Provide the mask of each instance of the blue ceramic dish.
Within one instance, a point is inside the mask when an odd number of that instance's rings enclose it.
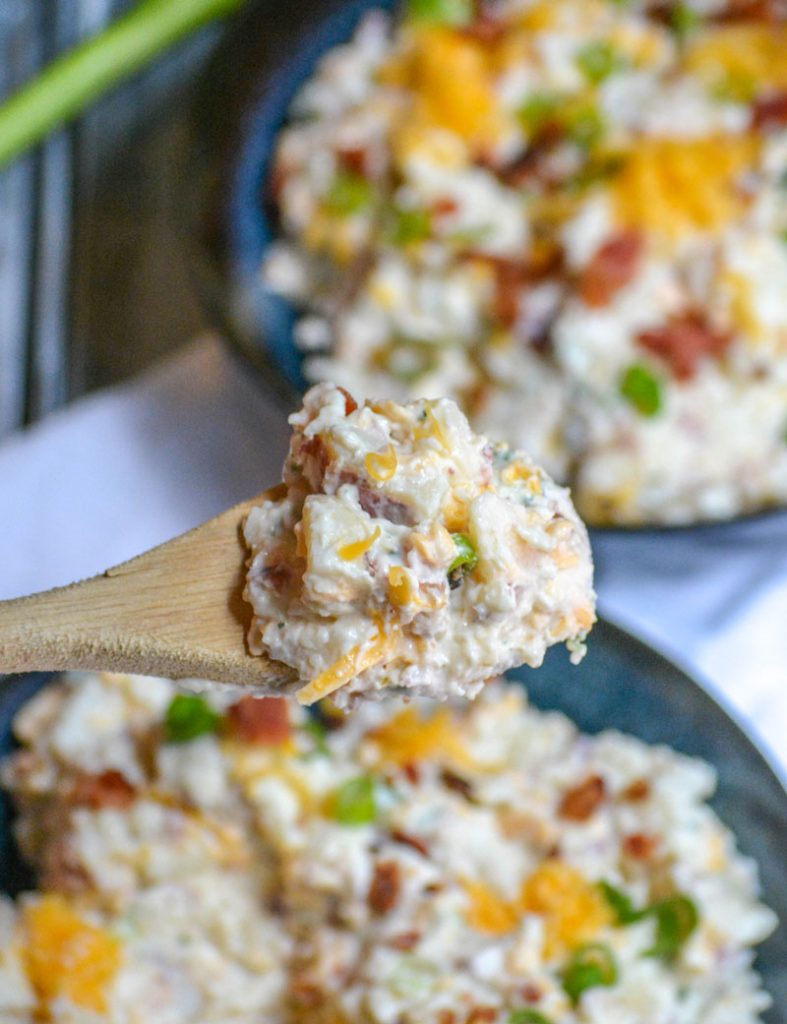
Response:
[[[787,890],[784,884],[784,848],[787,831],[787,793],[764,758],[730,716],[694,681],[674,665],[616,627],[601,621],[594,629],[588,655],[579,667],[571,667],[563,649],[553,649],[539,671],[523,670],[510,675],[526,684],[533,705],[566,713],[584,731],[594,733],[607,728],[616,728],[653,743],[666,743],[676,749],[711,762],[719,773],[719,789],[712,803],[721,817],[736,833],[742,851],[756,859],[760,867],[764,900],[777,912],[783,924],[758,950],[757,965],[775,1005],[763,1019],[769,1024],[784,1024],[787,1004]],[[21,705],[47,681],[46,675],[0,679],[0,757],[12,748],[11,719]],[[12,894],[32,881],[14,851],[9,827],[10,809],[7,804],[0,808],[0,888]]]
[[[399,0],[299,0],[297,19],[286,4],[254,3],[220,47],[206,74],[193,109],[193,171],[183,195],[178,197],[185,237],[206,307],[247,363],[251,364],[289,412],[306,386],[293,330],[297,315],[292,305],[264,287],[260,271],[266,249],[277,233],[276,215],[266,188],[277,135],[285,122],[291,102],[325,53],[350,38],[363,15],[373,9],[396,10]],[[682,527],[603,528],[607,530],[670,532]],[[769,510],[743,520],[787,513]],[[727,524],[701,524],[706,530]]]

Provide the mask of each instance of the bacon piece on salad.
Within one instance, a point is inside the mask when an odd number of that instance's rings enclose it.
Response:
[[[670,366],[675,377],[682,381],[691,379],[696,373],[701,359],[708,357],[718,358],[725,352],[731,341],[731,335],[712,327],[701,313],[690,312],[674,319],[666,325],[641,332],[637,338],[638,343],[653,354],[660,357]]]
[[[582,656],[584,639],[595,619],[591,556],[587,536],[567,494],[525,455],[493,444],[473,432],[453,401],[367,402],[360,406],[342,389],[323,383],[306,393],[303,409],[290,418],[294,431],[285,468],[285,488],[250,512],[243,531],[252,554],[245,593],[254,613],[249,649],[292,667],[300,682],[297,700],[307,705],[331,694],[341,708],[362,695],[380,696],[394,690],[443,698],[453,695],[476,696],[488,679],[520,663],[539,666],[549,645],[566,641],[575,658]]]
[[[627,230],[614,235],[598,249],[582,272],[579,283],[579,291],[584,302],[591,307],[598,308],[608,305],[617,293],[633,280],[637,272],[643,248],[643,239],[641,234],[634,230]]]

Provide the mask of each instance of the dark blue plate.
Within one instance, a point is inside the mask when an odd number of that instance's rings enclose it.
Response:
[[[758,950],[757,967],[774,999],[774,1006],[763,1019],[770,1024],[784,1024],[783,1008],[787,1006],[787,890],[784,884],[785,840],[787,833],[787,793],[762,755],[730,716],[690,677],[635,638],[602,621],[594,629],[586,659],[577,667],[570,666],[564,649],[552,649],[541,669],[512,672],[511,677],[525,682],[534,706],[565,712],[583,731],[594,733],[607,728],[617,728],[652,743],[665,743],[687,754],[702,757],[716,767],[720,784],[712,805],[737,836],[741,849],[759,863],[764,899],[779,915],[782,925]],[[0,681],[0,756],[12,747],[10,724],[13,714],[48,678],[38,675]],[[0,819],[0,889],[13,893],[31,881],[13,851],[9,830],[9,809],[5,804]]]

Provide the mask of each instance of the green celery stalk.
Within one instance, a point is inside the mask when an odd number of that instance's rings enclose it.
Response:
[[[80,44],[45,68],[41,74],[0,105],[0,168],[78,113],[114,85],[130,75],[177,41],[208,22],[229,14],[242,6],[245,0],[142,0],[137,6],[98,35]]]

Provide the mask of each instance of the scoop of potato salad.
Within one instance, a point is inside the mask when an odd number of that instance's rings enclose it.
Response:
[[[331,694],[339,706],[346,706],[360,695],[381,696],[392,689],[443,699],[454,695],[475,696],[485,681],[518,664],[540,665],[549,646],[565,640],[575,660],[584,653],[583,642],[596,617],[588,536],[565,489],[558,486],[525,455],[473,433],[466,418],[452,400],[420,400],[401,405],[391,401],[357,403],[344,389],[322,383],[306,393],[303,409],[289,418],[294,430],[284,470],[285,491],[250,511],[244,530],[251,555],[245,595],[255,611],[249,639],[250,649],[292,667],[299,678],[298,700],[305,705]]]

